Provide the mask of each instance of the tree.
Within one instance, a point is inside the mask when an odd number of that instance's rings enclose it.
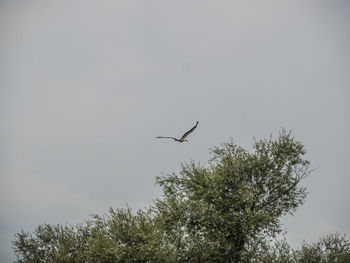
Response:
[[[163,241],[163,233],[159,231],[155,222],[155,216],[151,210],[142,211],[138,210],[136,214],[133,214],[130,208],[114,210],[110,208],[109,215],[104,217],[94,216],[94,220],[92,221],[91,236],[88,241],[86,248],[86,253],[87,257],[85,262],[169,262],[171,251],[167,243]]]
[[[317,242],[310,245],[304,242],[303,243],[300,249],[294,252],[295,258],[295,262],[316,263],[346,263],[350,262],[350,241],[346,240],[345,235],[341,235],[338,233],[327,235]]]
[[[179,259],[191,258],[191,262],[211,262],[215,261],[226,262],[240,262],[250,260],[260,249],[258,244],[263,245],[267,238],[276,236],[281,230],[279,219],[286,214],[292,214],[298,206],[302,204],[306,195],[306,188],[300,185],[301,180],[309,174],[309,161],[302,159],[305,152],[302,144],[294,140],[290,133],[283,130],[277,140],[265,140],[255,141],[252,153],[230,142],[210,150],[213,156],[207,167],[193,162],[183,165],[180,175],[175,174],[157,178],[157,182],[163,187],[164,199],[156,201],[156,206],[162,219],[164,229],[172,239],[171,243],[176,244]]]
[[[32,234],[23,232],[16,234],[16,239],[13,243],[17,258],[17,262],[21,263],[56,262],[107,262],[171,262],[171,252],[167,245],[163,240],[163,234],[156,227],[154,217],[151,210],[144,211],[140,210],[134,215],[130,208],[114,210],[110,209],[109,214],[102,217],[94,215],[92,219],[83,224],[75,226],[64,226],[58,225],[52,226],[47,224],[38,226]]]
[[[17,256],[17,262],[20,263],[49,262],[83,262],[85,257],[84,252],[85,245],[90,235],[90,229],[82,225],[78,225],[74,227],[70,226],[55,225],[43,224],[45,225],[40,225],[30,234],[22,231],[16,234],[16,239],[13,243],[15,252]]]
[[[305,201],[306,189],[300,183],[311,172],[308,161],[304,159],[305,151],[303,145],[292,137],[290,133],[282,130],[277,139],[259,140],[254,142],[252,152],[235,145],[232,141],[221,146],[211,149],[212,158],[204,165],[192,161],[182,165],[179,174],[175,173],[157,178],[156,182],[163,188],[163,197],[157,200],[149,210],[139,210],[135,214],[129,209],[111,209],[108,215],[100,217],[96,215],[86,223],[71,227],[44,225],[39,227],[31,234],[22,232],[16,235],[16,239],[13,243],[18,262],[234,262],[303,262],[293,260],[298,256],[302,258],[312,247],[304,246],[300,255],[291,250],[287,243],[271,248],[271,241],[281,232],[280,217],[286,214],[292,214]],[[338,242],[333,238],[330,243]],[[335,256],[338,250],[334,250]]]
[[[303,242],[300,248],[294,250],[290,247],[285,239],[279,241],[273,246],[260,258],[260,262],[273,263],[334,263],[346,263],[350,262],[350,242],[346,240],[345,236],[338,233],[330,234],[323,237],[317,242],[312,244],[308,244]]]

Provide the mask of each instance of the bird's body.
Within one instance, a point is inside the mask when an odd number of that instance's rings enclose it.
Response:
[[[188,140],[186,140],[186,138],[189,134],[193,132],[196,127],[197,127],[199,122],[197,121],[195,126],[193,127],[185,133],[183,135],[181,138],[178,138],[166,136],[158,136],[155,138],[159,138],[172,139],[177,142],[181,142],[180,143],[187,141],[185,142],[188,142]]]

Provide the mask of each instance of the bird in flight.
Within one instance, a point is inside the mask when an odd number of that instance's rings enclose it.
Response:
[[[180,142],[181,143],[186,141],[187,142],[189,141],[185,139],[187,138],[186,137],[195,130],[198,125],[199,122],[197,120],[196,123],[194,127],[193,127],[189,130],[183,134],[181,138],[170,137],[158,136],[155,138],[159,138],[172,139],[176,141],[176,142]]]

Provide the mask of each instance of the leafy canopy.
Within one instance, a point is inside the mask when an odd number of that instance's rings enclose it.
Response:
[[[280,220],[282,215],[291,214],[305,201],[306,189],[299,184],[309,173],[309,162],[303,159],[305,152],[302,144],[294,140],[290,133],[282,130],[277,140],[264,140],[254,141],[253,153],[237,146],[232,142],[224,144],[211,150],[212,156],[207,166],[198,165],[193,162],[183,165],[179,175],[175,174],[157,178],[158,184],[163,187],[164,199],[156,201],[156,206],[159,216],[163,218],[163,225],[169,236],[174,238],[170,241],[177,246],[179,258],[189,252],[188,257],[192,257],[192,252],[197,251],[199,262],[222,260],[226,262],[239,262],[244,258],[249,259],[257,249],[257,245],[269,237],[273,237],[281,231]]]
[[[277,139],[254,140],[253,150],[249,151],[236,145],[232,141],[211,149],[211,158],[205,166],[192,161],[181,166],[180,172],[156,178],[156,182],[163,188],[163,197],[155,201],[152,207],[132,213],[131,209],[110,209],[109,214],[102,216],[94,216],[85,223],[74,226],[48,225],[40,225],[31,233],[19,232],[13,244],[18,262],[235,262],[303,262],[303,256],[314,250],[313,246],[303,245],[300,253],[294,252],[284,243],[272,245],[271,240],[281,232],[280,218],[284,215],[293,213],[305,201],[306,189],[300,183],[310,173],[309,162],[304,159],[305,151],[303,145],[292,137],[290,133],[282,130]],[[331,258],[334,253],[328,253],[326,249],[319,249],[319,254]],[[337,243],[339,239],[330,239],[328,247]],[[346,247],[338,253],[347,253]],[[280,255],[287,259],[283,261]]]

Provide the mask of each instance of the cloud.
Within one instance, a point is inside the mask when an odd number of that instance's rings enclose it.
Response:
[[[348,225],[349,211],[343,208],[350,197],[346,187],[349,183],[346,156],[349,156],[349,68],[349,4],[345,1],[226,1],[86,1],[40,1],[2,1],[0,11],[0,32],[4,37],[0,44],[0,115],[2,127],[0,136],[0,197],[2,229],[10,229],[12,234],[23,228],[31,230],[39,223],[74,223],[85,219],[95,211],[106,212],[109,205],[121,206],[127,202],[138,207],[149,205],[159,192],[154,185],[154,177],[161,173],[176,171],[182,161],[208,159],[208,148],[233,138],[239,144],[250,148],[252,136],[267,137],[272,131],[275,135],[280,127],[292,128],[297,138],[305,144],[312,164],[321,167],[308,181],[309,199],[290,222],[297,240],[301,240],[318,216],[331,225]],[[188,145],[180,145],[156,141],[154,137],[163,134],[180,135],[198,119],[201,124]],[[317,234],[317,228],[310,235]]]

